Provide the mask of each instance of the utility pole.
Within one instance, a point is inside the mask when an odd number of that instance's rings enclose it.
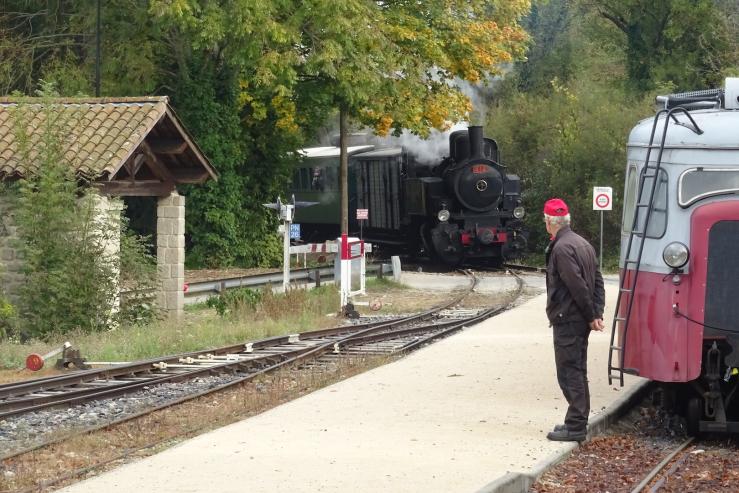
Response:
[[[347,112],[346,108],[342,106],[340,110],[340,159],[339,182],[341,198],[340,206],[341,210],[341,235],[348,235],[348,162],[347,139],[348,137]]]
[[[101,0],[96,0],[96,48],[95,71],[95,96],[100,98],[101,74],[101,4]]]

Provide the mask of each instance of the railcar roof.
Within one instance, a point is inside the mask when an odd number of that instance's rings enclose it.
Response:
[[[674,120],[670,122],[666,137],[665,148],[726,149],[739,149],[739,111],[733,110],[712,109],[708,110],[691,110],[690,115],[703,133],[699,134],[694,132],[689,118],[683,112],[674,114],[681,124],[676,124]],[[648,145],[654,118],[650,117],[639,122],[630,133],[628,145],[632,147],[643,147]],[[665,120],[665,116],[660,116],[655,134],[654,144],[658,145],[661,143]]]
[[[327,146],[329,147],[322,147],[304,148],[297,151],[306,158],[321,158],[334,157],[338,158],[340,155],[340,147]],[[356,153],[373,149],[374,145],[363,145],[359,146],[351,146],[347,148],[348,155],[352,155]]]
[[[402,155],[403,151],[403,147],[391,147],[389,148],[382,148],[360,153],[353,156],[356,158],[369,158],[388,157],[392,157]]]

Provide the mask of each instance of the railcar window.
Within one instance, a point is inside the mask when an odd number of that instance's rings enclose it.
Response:
[[[622,222],[623,232],[628,233],[631,231],[636,201],[636,166],[630,166],[627,173],[624,201]]]
[[[678,202],[680,206],[685,208],[698,201],[711,196],[735,193],[739,192],[739,169],[722,169],[696,168],[687,170],[680,176],[678,186]]]
[[[660,238],[666,233],[667,219],[668,187],[668,178],[667,174],[664,170],[660,170],[658,181],[655,191],[653,206],[646,234],[648,238]],[[631,168],[629,172],[627,191],[624,208],[624,219],[623,223],[625,232],[630,232],[636,205],[636,200],[638,196],[638,186],[635,168]],[[642,169],[640,180],[642,182],[643,192],[642,201],[645,203],[651,190],[654,177],[644,177],[644,169]],[[647,208],[640,208],[637,220],[638,229],[642,229],[646,218]]]

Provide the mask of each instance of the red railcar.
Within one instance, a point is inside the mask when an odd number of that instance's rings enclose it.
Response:
[[[652,119],[642,121],[633,129],[629,138],[620,261],[621,279],[617,310],[613,323],[609,361],[609,381],[618,380],[623,384],[624,373],[638,375],[661,383],[685,407],[689,432],[714,431],[739,431],[739,311],[739,78],[729,78],[724,89],[678,94],[657,98],[663,106]]]

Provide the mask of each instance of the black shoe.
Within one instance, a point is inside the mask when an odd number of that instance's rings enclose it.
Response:
[[[554,426],[553,431],[557,432],[566,430],[567,429],[565,424],[558,424]]]
[[[585,441],[587,435],[586,431],[574,431],[570,430],[566,429],[560,430],[556,430],[548,433],[547,436],[548,439],[554,441],[575,441],[580,442]]]

